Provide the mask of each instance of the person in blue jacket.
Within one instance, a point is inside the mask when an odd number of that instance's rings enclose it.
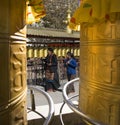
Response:
[[[75,59],[73,54],[71,52],[67,52],[65,61],[64,62],[66,69],[67,77],[68,81],[69,81],[75,78],[76,76],[76,71],[77,63],[76,59]],[[70,84],[67,89],[67,94],[72,93],[70,92],[75,92],[74,84]]]

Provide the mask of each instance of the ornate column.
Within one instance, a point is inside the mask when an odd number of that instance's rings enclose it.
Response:
[[[109,21],[101,20],[100,21],[93,24],[83,23],[82,22],[81,29],[81,36],[80,47],[81,51],[80,58],[80,82],[81,80],[80,87],[80,99],[79,108],[88,115],[95,119],[108,125],[119,125],[120,123],[120,13],[113,14],[113,16],[115,17],[114,20]]]
[[[26,89],[27,91],[26,84],[26,40],[25,42],[26,34],[25,30],[26,16],[26,1],[24,0],[2,0],[0,6],[0,16],[1,14],[0,23],[0,73],[0,124],[3,125],[25,125],[27,124],[26,119]]]

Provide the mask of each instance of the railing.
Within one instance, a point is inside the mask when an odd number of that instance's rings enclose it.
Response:
[[[49,125],[54,115],[55,110],[54,107],[54,103],[52,99],[49,95],[48,93],[41,89],[37,88],[37,86],[28,86],[28,89],[30,89],[31,94],[30,92],[31,96],[31,108],[29,108],[27,109],[36,113],[42,117],[42,118],[46,120],[44,122],[43,125]],[[32,91],[36,91],[42,94],[43,95],[44,95],[48,102],[49,106],[49,108],[48,117],[46,118],[41,114],[40,113],[36,111],[35,106],[34,92]]]
[[[62,113],[63,108],[65,104],[65,101],[64,101],[60,109],[60,114],[59,112],[60,116],[60,120],[62,125],[64,125],[64,123]],[[78,94],[76,95],[75,95],[69,98],[69,100],[70,100],[79,96]],[[78,106],[78,104],[75,104],[75,106]]]
[[[77,106],[76,108],[76,105],[72,103],[73,102],[69,99],[72,99],[67,96],[67,92],[65,91],[67,91],[67,87],[71,84],[79,81],[79,78],[75,78],[77,79],[74,79],[66,83],[63,88],[63,93],[62,91],[63,95],[63,96],[65,103],[67,103],[68,106],[76,113],[82,118],[84,118],[82,119],[89,123],[93,125],[105,125],[105,124],[97,122],[97,121],[91,118],[85,114],[81,111],[80,112],[80,108],[79,110]],[[61,121],[62,123],[62,125],[64,125],[63,121]]]

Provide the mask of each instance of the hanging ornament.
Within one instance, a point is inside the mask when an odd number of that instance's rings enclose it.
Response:
[[[40,21],[40,18],[44,17],[46,14],[45,8],[42,0],[28,0],[27,3],[27,17],[26,21],[27,19],[27,24],[31,24],[31,23]]]

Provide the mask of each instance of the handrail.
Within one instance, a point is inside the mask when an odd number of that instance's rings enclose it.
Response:
[[[51,121],[54,115],[55,110],[54,107],[54,103],[51,97],[48,93],[41,89],[37,88],[37,86],[28,86],[28,89],[37,91],[44,95],[46,98],[48,102],[49,106],[49,111],[48,116],[44,122],[43,125],[49,125],[49,124]],[[32,111],[37,112],[35,110]]]
[[[65,101],[64,101],[60,109],[60,116],[61,124],[64,125],[63,119],[62,116],[62,111],[65,104]],[[80,96],[78,95],[79,94],[75,95],[69,98],[69,100],[73,99],[74,98]]]
[[[63,92],[62,92],[64,100],[67,104],[73,111],[79,115],[88,122],[93,125],[105,125],[105,124],[97,122],[97,121],[91,118],[85,114],[81,111],[79,111],[81,110],[77,108],[70,100],[67,95],[66,90],[67,92],[67,87],[71,84],[75,82],[79,81],[79,78],[76,78],[66,83],[63,88]]]

